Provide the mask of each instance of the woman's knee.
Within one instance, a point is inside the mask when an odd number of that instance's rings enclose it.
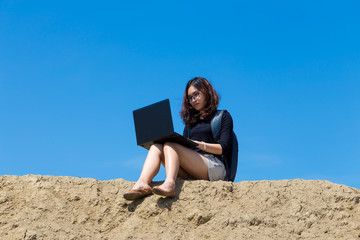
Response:
[[[172,142],[166,142],[163,147],[164,149],[164,151],[166,151],[170,149],[173,150],[177,151],[179,144]]]
[[[163,155],[163,153],[164,145],[157,143],[153,144],[150,148],[149,151],[159,153],[157,154]]]

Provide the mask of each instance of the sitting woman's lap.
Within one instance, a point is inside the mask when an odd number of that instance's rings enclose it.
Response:
[[[167,152],[168,149],[172,149],[176,152],[177,156],[179,159],[179,164],[181,168],[194,178],[208,180],[207,161],[205,157],[199,153],[193,150],[176,143],[168,142],[164,144],[164,153],[166,157],[170,157],[171,156],[166,156]]]

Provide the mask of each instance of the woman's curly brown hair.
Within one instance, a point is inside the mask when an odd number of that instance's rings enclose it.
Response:
[[[186,86],[184,95],[183,100],[182,110],[180,113],[182,119],[186,126],[190,126],[194,124],[199,121],[201,116],[204,119],[208,119],[214,114],[217,109],[219,102],[219,97],[217,93],[213,87],[207,79],[200,77],[196,77],[190,80],[189,80]],[[206,103],[204,108],[204,113],[203,115],[198,111],[192,107],[188,99],[188,90],[190,86],[194,86],[196,88],[204,94]]]

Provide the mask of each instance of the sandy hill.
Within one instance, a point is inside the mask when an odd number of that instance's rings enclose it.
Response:
[[[121,179],[107,181],[70,177],[61,177],[28,175],[26,176],[0,176],[0,239],[165,239],[360,239],[360,190],[324,181],[289,180],[275,181],[247,181],[235,183],[225,182],[177,181],[177,198],[167,199],[154,195],[132,202],[123,199],[122,194],[134,184]]]

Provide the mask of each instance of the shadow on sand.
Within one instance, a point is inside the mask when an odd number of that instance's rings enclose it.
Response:
[[[159,196],[159,198],[157,202],[157,205],[162,209],[166,209],[171,210],[172,204],[178,200],[179,199],[179,195],[182,190],[184,184],[184,180],[176,180],[176,186],[175,193],[175,197],[171,198],[163,197]]]

